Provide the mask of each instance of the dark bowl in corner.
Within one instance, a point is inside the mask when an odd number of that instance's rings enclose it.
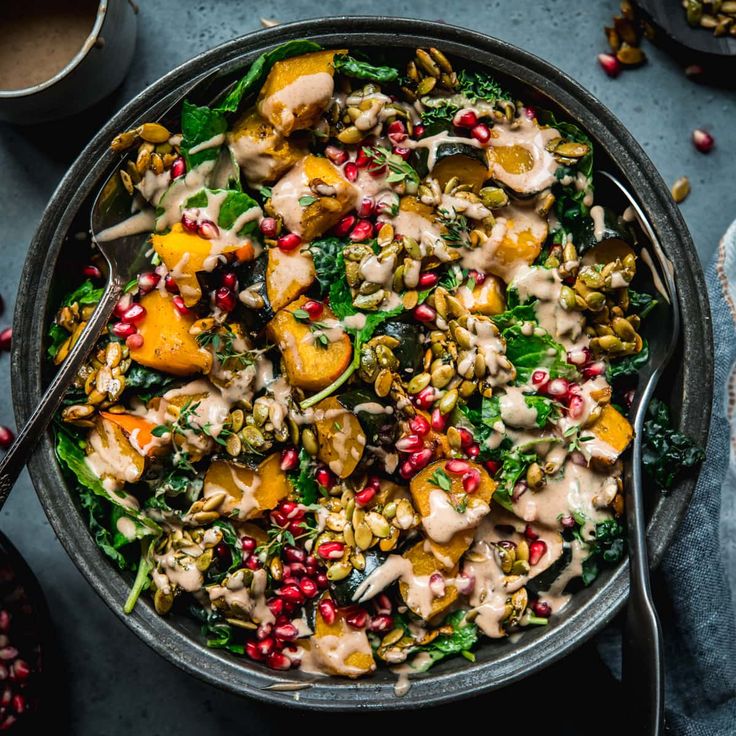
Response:
[[[683,326],[680,350],[661,388],[674,409],[679,427],[704,445],[707,435],[712,392],[712,334],[704,279],[689,232],[663,180],[634,138],[605,107],[563,72],[519,48],[476,32],[431,22],[381,17],[354,17],[313,20],[275,27],[228,42],[185,63],[142,92],[105,126],[74,163],[49,203],[28,253],[15,312],[12,370],[16,418],[19,425],[31,414],[51,373],[45,358],[45,327],[86,255],[74,233],[87,231],[90,199],[120,158],[107,147],[114,134],[162,114],[182,84],[205,71],[217,69],[221,86],[231,83],[261,52],[294,38],[311,38],[327,47],[382,48],[399,56],[418,46],[435,46],[460,62],[489,71],[503,85],[537,107],[550,109],[580,124],[596,143],[597,167],[610,169],[635,193],[676,269]],[[281,673],[206,647],[193,620],[181,617],[160,618],[147,598],[127,617],[121,611],[132,577],[117,572],[97,548],[55,458],[50,432],[41,440],[28,466],[33,482],[50,521],[69,555],[105,602],[148,645],[181,668],[221,688],[268,701],[310,709],[359,710],[406,708],[445,702],[502,687],[544,667],[573,650],[609,622],[627,598],[628,578],[626,562],[602,575],[591,587],[583,590],[549,626],[529,631],[517,640],[486,641],[479,648],[475,664],[459,658],[440,663],[426,674],[412,678],[412,687],[403,698],[394,696],[395,675],[386,670],[360,682],[328,677],[308,685],[312,678],[297,671]],[[691,476],[679,482],[668,496],[657,498],[651,512],[649,535],[653,563],[659,562],[690,500],[695,480]],[[308,686],[298,690],[283,687],[300,680]]]

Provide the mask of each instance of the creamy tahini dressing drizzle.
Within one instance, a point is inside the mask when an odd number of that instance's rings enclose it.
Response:
[[[524,387],[516,387],[508,386],[504,394],[499,396],[499,401],[501,417],[505,424],[513,427],[526,428],[533,428],[537,426],[537,411],[526,403],[522,389]]]
[[[417,149],[426,148],[428,152],[427,166],[430,172],[435,167],[438,147],[442,144],[447,143],[459,143],[478,148],[483,147],[478,141],[473,138],[458,137],[450,135],[449,131],[443,131],[435,135],[424,138],[420,140],[407,139],[401,144],[408,148]]]
[[[479,524],[481,519],[490,511],[490,506],[479,498],[471,498],[465,511],[460,513],[452,505],[448,494],[443,489],[433,489],[429,495],[430,513],[422,518],[422,524],[427,535],[430,539],[441,544],[449,542],[457,532],[473,528]]]
[[[310,639],[310,648],[308,652],[303,650],[301,670],[308,673],[315,674],[333,673],[353,677],[358,677],[366,673],[365,669],[347,663],[348,658],[354,654],[373,655],[371,647],[365,631],[347,628],[338,635],[314,636]],[[375,671],[375,662],[373,662],[368,671]]]
[[[605,232],[605,212],[602,206],[596,205],[590,208],[590,216],[593,222],[594,228],[594,237],[597,242],[599,242],[603,239]]]
[[[222,601],[229,607],[237,611],[246,618],[258,624],[265,623],[273,623],[275,619],[266,602],[265,593],[268,581],[266,571],[262,569],[254,571],[251,583],[246,584],[243,570],[239,570],[232,574],[224,581],[224,585],[217,585],[209,587],[207,591],[211,603]]]
[[[155,217],[153,211],[149,210],[142,210],[123,221],[94,234],[94,239],[98,242],[106,242],[133,235],[145,232],[150,232],[153,228],[155,221]]]
[[[261,100],[258,104],[259,113],[265,118],[271,121],[280,133],[287,135],[291,132],[296,121],[296,116],[306,109],[325,109],[330,102],[334,89],[334,81],[332,75],[326,72],[319,72],[314,74],[302,75],[276,92]]]

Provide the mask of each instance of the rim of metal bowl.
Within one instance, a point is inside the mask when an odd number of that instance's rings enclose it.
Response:
[[[619,175],[636,194],[676,267],[683,318],[682,354],[688,356],[672,386],[673,404],[680,412],[682,429],[704,444],[707,436],[712,392],[712,334],[704,279],[691,238],[669,191],[646,154],[618,120],[588,92],[560,70],[519,48],[476,32],[432,22],[384,17],[339,17],[298,22],[248,34],[195,57],[147,88],[111,119],[77,159],[53,195],[29,250],[17,298],[12,369],[16,418],[19,426],[29,414],[43,391],[45,318],[57,306],[50,303],[50,290],[65,235],[82,204],[119,158],[107,148],[114,134],[160,114],[177,95],[177,87],[197,75],[215,68],[231,76],[267,49],[294,38],[311,38],[327,46],[400,47],[435,46],[461,60],[484,67],[545,99],[587,129],[601,154],[617,165]],[[357,682],[332,677],[317,680],[299,671],[280,673],[204,646],[195,624],[184,617],[159,618],[148,600],[141,600],[130,617],[121,612],[131,578],[116,571],[97,548],[68,489],[55,458],[50,432],[41,440],[29,464],[31,477],[51,524],[73,561],[112,610],[149,646],[181,668],[220,688],[264,700],[303,708],[336,710],[408,708],[449,701],[499,688],[541,669],[570,652],[609,622],[625,601],[628,583],[626,562],[577,595],[563,614],[547,628],[528,632],[518,641],[487,642],[480,648],[474,665],[462,659],[440,663],[428,673],[412,678],[412,687],[403,698],[394,695],[395,676],[387,670]],[[650,543],[654,563],[658,562],[685,511],[695,482],[690,476],[655,504],[650,523]],[[306,685],[302,690],[284,689],[294,682]]]

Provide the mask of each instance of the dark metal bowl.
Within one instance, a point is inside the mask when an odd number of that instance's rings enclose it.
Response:
[[[682,429],[704,445],[707,434],[712,392],[712,335],[704,279],[688,230],[662,179],[636,141],[601,103],[559,70],[524,51],[478,33],[436,23],[404,19],[352,17],[306,21],[257,32],[225,44],[182,65],[140,94],[108,123],[78,158],[53,195],[29,250],[16,304],[12,375],[17,422],[21,425],[40,397],[49,369],[44,357],[45,328],[63,293],[72,285],[86,256],[74,234],[87,229],[90,197],[120,158],[107,147],[114,134],[161,114],[182,83],[207,70],[219,69],[226,85],[261,52],[290,39],[308,37],[326,46],[382,48],[392,54],[419,47],[435,46],[462,62],[488,70],[504,85],[534,105],[550,109],[581,124],[595,141],[598,166],[611,169],[635,192],[676,268],[683,319],[682,347],[664,386]],[[280,673],[205,647],[195,622],[185,617],[160,618],[145,597],[129,617],[121,612],[132,577],[118,572],[98,550],[55,459],[51,436],[43,437],[28,467],[38,494],[55,531],[75,563],[111,609],[147,644],[182,668],[219,687],[269,701],[315,709],[371,709],[404,708],[447,701],[497,688],[537,671],[574,649],[605,625],[621,607],[627,594],[628,577],[625,563],[601,576],[595,584],[575,596],[567,609],[547,627],[529,631],[516,641],[486,642],[479,648],[474,665],[460,658],[441,663],[425,675],[416,677],[408,694],[399,699],[393,694],[395,676],[386,670],[358,683],[329,677],[297,692],[277,688],[285,683],[313,679],[298,672]],[[686,508],[695,481],[691,477],[679,483],[668,497],[655,498],[649,532],[653,562],[659,561]]]

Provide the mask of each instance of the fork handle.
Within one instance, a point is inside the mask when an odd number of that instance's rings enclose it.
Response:
[[[642,429],[637,422],[637,432],[633,448],[630,476],[627,480],[628,491],[626,499],[626,508],[629,545],[630,589],[624,625],[622,658],[623,682],[627,707],[631,709],[632,734],[647,736],[660,736],[664,731],[664,663],[661,625],[653,602],[650,582],[644,508],[643,503],[642,462]],[[643,416],[645,406],[640,410]]]
[[[20,473],[26,464],[36,444],[42,436],[53,418],[63,398],[106,324],[123,292],[124,284],[117,279],[113,279],[108,284],[98,305],[76,343],[64,361],[35,409],[18,434],[15,440],[0,463],[0,509],[3,506]]]

